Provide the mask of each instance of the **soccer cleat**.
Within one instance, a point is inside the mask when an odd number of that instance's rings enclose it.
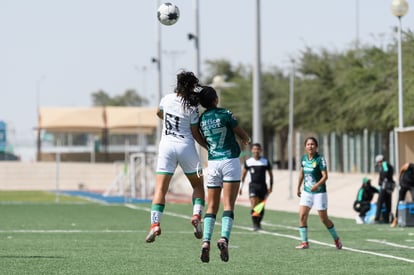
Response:
[[[307,242],[301,242],[297,247],[296,245],[296,249],[308,249],[309,247],[309,243]]]
[[[228,262],[229,258],[228,247],[228,243],[226,239],[222,238],[217,242],[217,245],[220,251],[220,257],[222,261],[227,262]]]
[[[255,224],[257,225],[253,225],[253,231],[256,231],[254,232],[262,230],[262,228],[260,224]]]
[[[191,220],[191,224],[193,225],[194,229],[194,235],[197,239],[201,239],[203,235],[203,233],[201,223],[201,219],[200,215],[196,215],[198,214],[194,215],[193,216]]]
[[[364,219],[362,217],[358,216],[356,218],[356,224],[364,224]]]
[[[335,245],[337,249],[342,249],[342,243],[339,237],[334,241],[335,243]]]
[[[208,242],[203,242],[201,251],[201,255],[200,258],[202,262],[207,263],[208,263],[210,259],[209,257],[210,247],[210,243]]]
[[[161,230],[160,225],[159,223],[155,223],[153,224],[152,224],[149,232],[146,238],[146,242],[149,243],[153,242],[155,241],[155,237],[161,235]]]

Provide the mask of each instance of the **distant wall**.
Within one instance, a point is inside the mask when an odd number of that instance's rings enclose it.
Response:
[[[63,162],[96,162],[103,163],[101,162],[111,163],[115,161],[122,161],[126,158],[124,153],[95,153],[92,157],[91,153],[84,152],[80,153],[76,152],[71,152],[69,153],[60,153],[60,160]],[[56,161],[56,153],[41,153],[39,161],[45,162],[50,161]]]
[[[84,163],[62,162],[58,165],[54,162],[22,162],[2,161],[0,164],[0,191],[5,190],[55,190],[58,183],[60,189],[65,190],[77,190],[81,187],[90,190],[105,190],[113,181],[116,175],[116,170],[114,164],[110,163]]]
[[[0,191],[11,190],[35,190],[54,191],[59,185],[59,190],[78,190],[91,191],[103,193],[108,190],[114,195],[120,191],[116,184],[120,175],[123,175],[125,180],[123,183],[125,195],[130,195],[129,174],[125,175],[123,162],[103,163],[77,162],[60,162],[58,166],[55,161],[32,162],[0,161]],[[180,194],[192,194],[191,186],[180,168],[178,168],[170,183],[169,192]],[[149,177],[145,181],[147,188],[147,196],[151,199],[154,190],[155,178],[155,171],[149,171]],[[138,176],[135,184],[136,188],[136,197],[141,197],[140,188],[142,185],[141,178]]]

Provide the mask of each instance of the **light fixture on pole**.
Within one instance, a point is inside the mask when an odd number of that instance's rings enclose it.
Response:
[[[398,102],[399,124],[399,128],[404,128],[403,109],[403,87],[402,80],[403,82],[402,71],[402,51],[401,46],[402,42],[401,35],[401,27],[402,29],[401,18],[408,12],[408,3],[404,0],[393,0],[391,6],[391,10],[394,16],[398,17],[399,22],[398,33]]]

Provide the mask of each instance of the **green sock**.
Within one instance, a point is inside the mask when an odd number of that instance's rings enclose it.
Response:
[[[334,226],[333,224],[330,228],[327,228],[333,239],[336,240],[338,239],[338,236]]]
[[[230,240],[230,236],[234,220],[234,215],[233,211],[224,211],[223,214],[222,218],[222,222],[221,237],[223,237],[227,239],[228,242]]]
[[[204,224],[203,237],[203,241],[205,241],[210,242],[214,229],[216,219],[216,215],[212,214],[206,214],[204,218]]]
[[[302,242],[308,242],[308,230],[307,226],[303,226],[305,227],[299,227],[300,239],[301,237]]]

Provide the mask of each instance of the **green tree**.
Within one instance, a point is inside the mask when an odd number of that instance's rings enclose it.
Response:
[[[111,97],[105,92],[101,90],[97,92],[91,94],[93,106],[142,106],[148,103],[148,100],[142,97],[138,94],[136,92],[134,89],[129,89],[124,92],[124,94]]]
[[[398,126],[398,102],[397,35],[393,33],[391,39],[380,47],[373,45],[361,45],[358,49],[352,48],[339,52],[322,48],[318,50],[308,47],[303,50],[296,61],[294,120],[295,129],[316,134],[326,134],[334,132],[338,134],[362,133],[365,129],[382,133],[384,145],[388,143],[389,132]],[[288,125],[289,77],[283,70],[273,67],[262,71],[262,114],[265,148],[271,139],[277,136],[284,149],[286,146]],[[242,126],[251,132],[252,128],[252,74],[251,67],[247,65],[240,65],[234,66],[227,60],[211,60],[206,62],[207,66],[206,83],[211,83],[214,76],[219,74],[227,76],[227,81],[234,82],[236,86],[221,91],[221,105],[233,111],[239,119]],[[414,125],[414,34],[410,30],[403,33],[402,45],[403,57],[403,87],[404,109],[404,126]]]
[[[333,130],[332,127],[335,127],[340,119],[338,116],[337,109],[340,104],[341,92],[336,85],[335,80],[337,67],[338,53],[331,53],[325,49],[321,49],[320,54],[310,48],[306,48],[299,59],[297,69],[299,76],[296,81],[295,90],[295,125],[307,131],[319,132],[326,133]]]
[[[270,149],[268,146],[275,136],[276,132],[280,133],[282,144],[286,144],[287,140],[288,126],[288,106],[289,80],[278,67],[272,67],[269,71],[263,72],[262,79],[262,114],[264,145],[264,154],[269,155]],[[252,134],[252,72],[250,68],[240,64],[235,68],[227,61],[223,60],[213,61],[211,60],[207,62],[208,68],[207,83],[211,83],[215,75],[225,75],[226,81],[234,83],[234,87],[227,88],[219,90],[221,95],[220,102],[221,106],[228,108],[237,116],[243,128]]]

